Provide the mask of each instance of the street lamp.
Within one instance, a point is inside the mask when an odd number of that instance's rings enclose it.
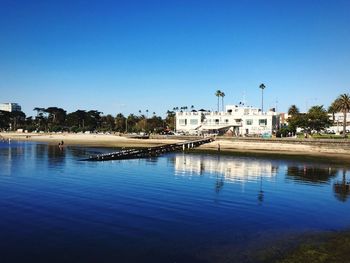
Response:
[[[263,83],[262,84],[261,83],[259,87],[262,91],[262,108],[261,106],[262,110],[262,114],[263,112],[263,92],[266,87]]]

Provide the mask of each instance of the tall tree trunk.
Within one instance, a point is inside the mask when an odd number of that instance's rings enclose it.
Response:
[[[218,106],[217,104],[218,111],[219,113],[219,95],[218,97]]]
[[[346,135],[346,125],[347,123],[346,116],[347,118],[346,114],[347,116],[347,112],[345,109],[343,112],[344,115],[343,120],[343,136],[345,139]]]
[[[224,111],[224,98],[222,96],[222,111]]]

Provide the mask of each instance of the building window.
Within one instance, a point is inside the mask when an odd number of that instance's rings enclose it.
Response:
[[[219,124],[219,119],[215,119],[215,124]]]
[[[259,119],[259,125],[262,126],[266,126],[267,124],[267,119]]]
[[[196,119],[190,119],[190,125],[198,125],[198,120]]]
[[[246,121],[246,125],[252,125],[253,124],[253,120],[251,119],[247,119]]]
[[[187,125],[187,119],[179,119],[179,125],[184,125],[182,126]]]
[[[225,119],[225,123],[228,123],[229,121],[229,119]]]

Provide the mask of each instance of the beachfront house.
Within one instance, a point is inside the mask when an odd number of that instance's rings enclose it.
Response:
[[[256,135],[265,136],[263,135],[270,136],[280,127],[280,115],[273,110],[266,112],[261,112],[261,110],[250,106],[240,105],[227,105],[225,111],[214,111],[200,110],[184,111],[176,112],[176,131],[192,135],[211,134],[228,134],[234,136],[252,136]]]

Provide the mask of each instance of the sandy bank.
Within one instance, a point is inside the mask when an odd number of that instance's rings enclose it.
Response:
[[[56,144],[64,140],[65,145],[83,145],[90,146],[113,147],[147,147],[160,145],[170,143],[174,143],[174,140],[164,139],[135,139],[114,135],[85,134],[70,134],[66,133],[58,134],[34,134],[12,133],[0,133],[0,137],[1,136],[8,139],[15,140],[27,141],[44,142]],[[175,140],[176,141],[182,141],[180,140]]]
[[[280,155],[307,156],[336,158],[350,163],[350,141],[343,142],[341,141],[303,140],[283,140],[277,139],[273,140],[257,139],[235,139],[219,138],[211,143],[200,146],[198,150],[217,152],[220,144],[220,151],[239,153],[254,153]],[[185,141],[187,138],[168,138],[160,136],[155,139],[133,139],[115,135],[81,134],[69,134],[65,133],[59,134],[34,134],[12,133],[0,133],[0,136],[14,140],[20,140],[52,143],[57,144],[63,140],[66,145],[79,145],[109,147],[150,147],[170,143]]]

